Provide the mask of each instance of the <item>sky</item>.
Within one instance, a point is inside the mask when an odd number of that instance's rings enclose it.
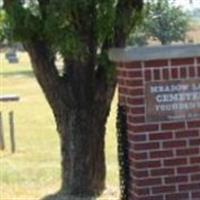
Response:
[[[200,0],[174,0],[175,4],[176,5],[181,6],[185,9],[191,9],[200,8]],[[190,3],[191,1],[191,5]]]

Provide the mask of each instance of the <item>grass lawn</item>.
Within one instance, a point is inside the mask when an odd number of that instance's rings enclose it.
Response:
[[[0,110],[3,115],[4,128],[6,145],[6,151],[0,151],[0,200],[37,200],[47,195],[55,192],[59,189],[60,183],[60,161],[59,142],[53,117],[50,109],[32,73],[28,57],[26,54],[19,54],[20,64],[8,64],[4,57],[4,54],[0,53],[0,94],[16,94],[20,96],[20,102],[16,103],[0,103]],[[116,96],[112,106],[112,110],[107,125],[106,147],[107,167],[107,189],[101,199],[117,199],[118,193],[118,167],[116,155],[115,119],[116,109]],[[17,151],[14,155],[10,153],[10,147],[8,123],[8,112],[13,109],[15,114],[16,130]]]

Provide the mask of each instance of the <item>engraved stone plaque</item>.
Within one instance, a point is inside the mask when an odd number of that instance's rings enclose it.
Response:
[[[189,79],[191,80],[166,81],[150,82],[146,84],[146,121],[151,122],[168,121],[189,120],[196,119],[200,118],[200,79]]]

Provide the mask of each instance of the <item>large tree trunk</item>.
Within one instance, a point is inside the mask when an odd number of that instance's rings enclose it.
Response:
[[[73,67],[69,77],[59,77],[52,62],[49,58],[48,50],[43,43],[39,42],[35,46],[27,47],[33,64],[33,69],[37,79],[41,86],[54,114],[61,143],[62,165],[62,177],[61,194],[65,196],[84,197],[91,197],[100,195],[103,191],[105,187],[105,179],[106,173],[104,147],[105,129],[106,121],[110,110],[110,106],[114,93],[116,81],[115,79],[109,83],[106,80],[102,81],[105,77],[100,77],[97,79],[86,70],[93,67],[78,63],[73,63]]]
[[[95,196],[100,194],[103,190],[105,186],[105,167],[104,146],[105,124],[101,122],[106,120],[104,119],[100,122],[96,120],[95,113],[90,110],[79,109],[70,111],[67,115],[64,112],[59,118],[57,122],[58,127],[60,135],[61,142],[62,162],[62,192],[66,193],[70,195],[81,196]]]

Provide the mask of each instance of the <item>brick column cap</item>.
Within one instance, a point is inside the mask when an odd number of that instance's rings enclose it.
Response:
[[[116,48],[110,49],[109,53],[109,57],[111,61],[118,62],[124,62],[139,61],[160,60],[182,58],[199,57],[200,55],[200,44],[189,44],[185,45],[170,45],[162,46],[144,47],[132,48],[134,47],[122,48]]]

